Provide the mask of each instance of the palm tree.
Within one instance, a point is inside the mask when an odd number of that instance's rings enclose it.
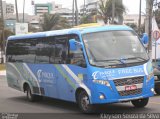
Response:
[[[67,20],[59,16],[61,15],[57,14],[49,14],[47,13],[43,15],[43,19],[41,23],[42,30],[45,31],[55,30],[60,29],[67,28],[70,26],[66,24],[68,24]]]
[[[3,20],[4,19],[0,18],[0,49],[1,53],[0,54],[2,56],[0,56],[2,59],[1,61],[0,59],[1,62],[0,63],[4,63],[3,54],[5,50],[6,39],[11,35],[13,35],[13,32],[8,29],[4,28]]]
[[[112,0],[100,0],[98,14],[99,14],[99,18],[103,20],[105,24],[107,24],[109,20],[110,22],[112,19]],[[116,18],[121,17],[123,16],[123,13],[125,13],[126,9],[122,3],[118,0],[115,2],[115,17],[118,17]]]
[[[97,17],[96,19],[97,15],[96,11],[93,11],[89,14],[85,14],[81,17],[80,22],[80,24],[92,23],[96,23],[97,21]]]

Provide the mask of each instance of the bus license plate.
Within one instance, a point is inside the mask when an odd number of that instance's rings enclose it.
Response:
[[[137,88],[137,86],[136,85],[132,85],[130,86],[125,86],[125,91],[136,90]]]

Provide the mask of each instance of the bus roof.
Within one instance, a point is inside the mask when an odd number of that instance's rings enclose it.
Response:
[[[69,34],[84,34],[96,32],[105,31],[120,30],[133,30],[129,27],[124,25],[106,25],[104,26],[99,26],[87,27],[75,28],[60,30],[49,31],[43,32],[34,33],[21,35],[10,36],[8,39],[9,40],[23,39],[34,38],[46,37],[51,36],[55,36]]]

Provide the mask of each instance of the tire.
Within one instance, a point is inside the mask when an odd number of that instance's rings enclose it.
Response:
[[[140,99],[131,101],[134,106],[138,108],[142,108],[146,106],[148,104],[149,98],[143,98],[145,99]]]
[[[160,95],[160,88],[155,88],[155,90],[156,94]]]
[[[77,99],[78,103],[77,101],[79,107],[82,112],[87,114],[95,112],[94,111],[93,105],[90,104],[89,96],[88,95],[85,91],[81,91],[78,96],[78,101]]]
[[[26,89],[27,95],[26,94],[28,101],[33,102],[42,100],[44,98],[41,96],[32,94],[31,90],[29,86],[27,86],[27,91]]]

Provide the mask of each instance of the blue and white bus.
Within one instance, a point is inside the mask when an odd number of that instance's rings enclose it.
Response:
[[[93,112],[95,104],[101,104],[131,101],[135,107],[144,107],[147,105],[149,98],[154,95],[154,80],[152,64],[143,45],[143,44],[137,35],[130,27],[124,26],[116,26],[102,26],[79,28],[75,28],[64,30],[60,30],[36,33],[9,37],[7,41],[6,54],[6,63],[7,79],[9,87],[11,87],[21,91],[26,92],[29,101],[34,101],[39,100],[44,96],[73,102],[77,102],[81,110],[85,113]]]

